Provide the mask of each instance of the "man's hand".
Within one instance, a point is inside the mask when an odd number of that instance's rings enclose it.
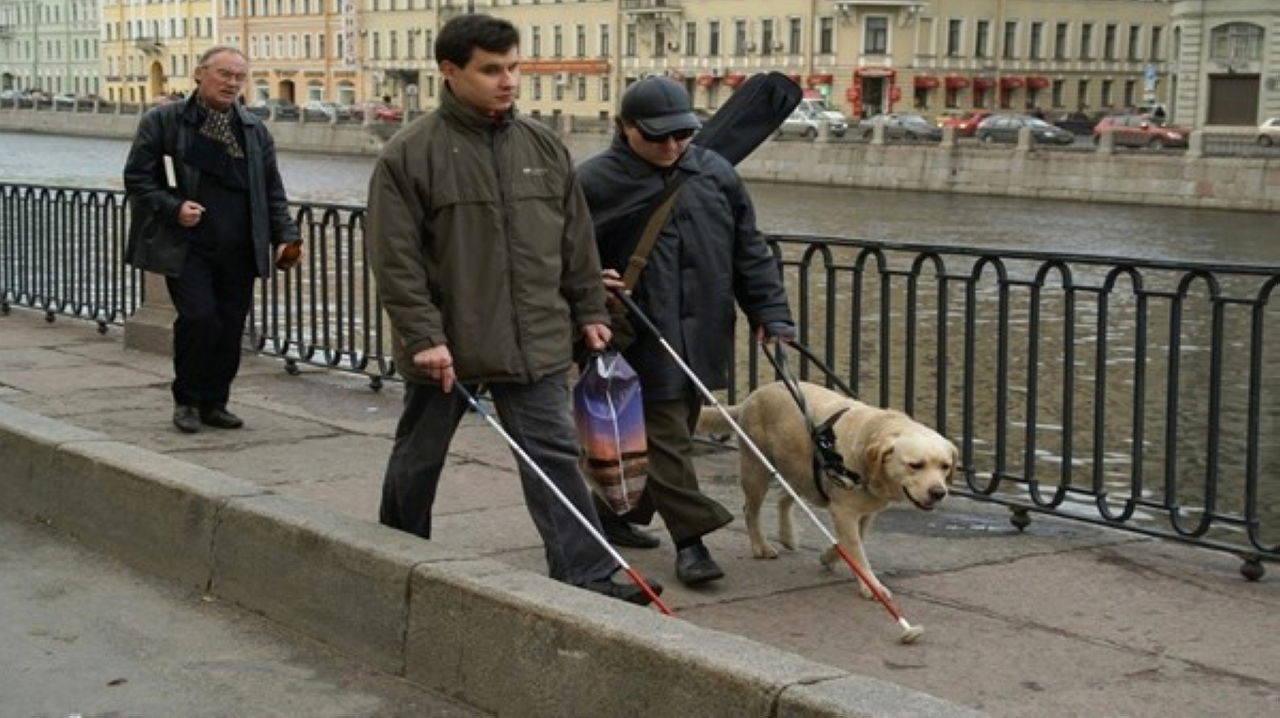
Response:
[[[625,285],[621,277],[615,269],[604,269],[601,273],[603,283],[606,289],[606,304],[610,309],[614,309],[619,302],[614,292],[617,291],[625,291]]]
[[[796,340],[797,335],[796,328],[791,322],[783,321],[771,321],[757,327],[754,333],[757,342],[764,342],[776,339],[783,342]]]
[[[610,328],[604,324],[586,324],[581,327],[581,334],[587,348],[592,351],[604,351],[607,347],[612,335]]]
[[[416,352],[412,359],[415,368],[425,373],[431,378],[440,382],[441,388],[444,393],[450,393],[456,378],[450,351],[444,344]]]
[[[188,228],[196,226],[200,221],[206,208],[195,202],[186,199],[180,206],[178,210],[177,220],[180,225]]]

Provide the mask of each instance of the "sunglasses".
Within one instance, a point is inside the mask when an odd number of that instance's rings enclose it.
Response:
[[[645,141],[652,143],[664,143],[669,139],[673,139],[678,142],[686,140],[692,137],[695,133],[695,129],[684,129],[658,135],[652,135],[637,128]]]

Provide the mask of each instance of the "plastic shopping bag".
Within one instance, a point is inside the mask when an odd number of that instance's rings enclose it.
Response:
[[[579,441],[583,449],[581,461],[583,473],[593,490],[619,516],[636,507],[644,490],[648,459],[640,381],[633,368],[616,352],[592,354],[574,389],[574,414]]]

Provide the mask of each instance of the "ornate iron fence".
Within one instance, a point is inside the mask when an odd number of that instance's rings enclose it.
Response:
[[[959,494],[1012,507],[1015,526],[1026,527],[1030,512],[1041,512],[1227,551],[1243,558],[1242,574],[1261,577],[1263,560],[1280,559],[1280,482],[1265,480],[1280,464],[1280,348],[1266,340],[1280,321],[1270,297],[1280,279],[1280,266],[1240,266],[786,235],[770,237],[782,265],[803,342],[867,403],[903,409],[957,441],[962,453]],[[0,309],[15,304],[97,321],[101,331],[131,314],[141,302],[140,275],[122,264],[126,217],[120,194],[101,190],[0,185]],[[255,351],[282,358],[291,372],[304,362],[367,375],[375,389],[394,374],[383,317],[363,254],[364,209],[352,206],[303,204],[296,209],[309,251],[299,268],[261,282],[248,333]],[[735,347],[735,370],[725,397],[731,402],[774,376],[742,326]],[[801,358],[800,377],[831,386],[835,381]]]

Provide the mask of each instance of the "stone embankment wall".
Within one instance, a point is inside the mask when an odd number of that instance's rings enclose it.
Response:
[[[738,168],[746,179],[882,189],[894,189],[1102,202],[1280,212],[1280,158],[1203,157],[1194,148],[1186,154],[1072,151],[1036,148],[856,143],[826,140],[766,142]],[[326,153],[375,155],[396,126],[286,122],[278,120],[271,125],[278,149]],[[0,109],[0,130],[132,139],[138,116],[4,109]],[[597,132],[573,132],[564,137],[575,158],[583,159],[605,148],[611,136]]]

